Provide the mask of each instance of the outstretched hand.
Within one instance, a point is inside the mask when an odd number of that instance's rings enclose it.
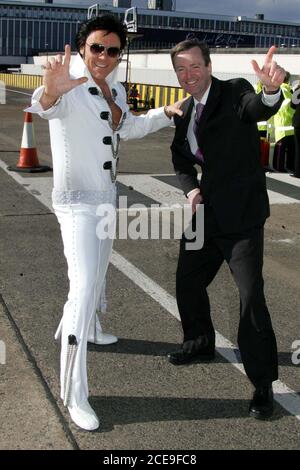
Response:
[[[69,70],[71,58],[71,49],[69,45],[65,45],[65,52],[64,61],[61,54],[58,54],[55,58],[49,59],[44,67],[44,75],[43,79],[44,91],[44,103],[47,107],[47,102],[49,103],[54,101],[67,92],[79,85],[83,84],[88,80],[87,77],[83,77],[76,79],[71,79],[70,76]]]
[[[188,98],[189,97],[187,97],[183,99],[178,101],[171,105],[169,105],[164,107],[164,111],[168,118],[170,118],[170,119],[176,115],[182,116],[183,115],[183,111],[180,109],[182,105]]]
[[[262,68],[260,68],[256,61],[252,59],[251,63],[255,73],[263,85],[266,92],[272,92],[278,90],[280,86],[284,82],[286,71],[281,67],[273,60],[273,56],[276,50],[276,46],[272,46],[269,50],[265,58]]]

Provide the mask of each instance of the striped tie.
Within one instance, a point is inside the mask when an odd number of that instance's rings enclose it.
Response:
[[[195,121],[194,120],[193,130],[196,137],[197,142],[198,142],[197,135],[197,131],[202,113],[204,108],[204,104],[200,103],[199,102],[196,106]],[[200,148],[198,148],[195,154],[195,157],[202,162],[204,162],[204,157]]]

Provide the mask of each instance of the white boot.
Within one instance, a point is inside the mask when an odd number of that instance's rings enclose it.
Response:
[[[93,334],[88,336],[88,342],[99,345],[107,345],[115,343],[119,340],[118,339],[116,336],[110,334],[104,333],[97,328],[96,329],[96,336],[93,332]]]
[[[105,333],[103,333],[101,325],[99,319],[98,314],[97,310],[91,321],[89,326],[88,337],[87,341],[94,344],[101,345],[107,345],[115,343],[119,340],[118,339],[117,337],[113,335]]]
[[[85,430],[90,431],[96,430],[99,426],[99,422],[98,418],[88,401],[84,401],[78,406],[69,406],[68,409],[71,417],[74,423],[79,427]]]
[[[98,317],[94,319],[92,319],[92,323],[96,321],[96,333],[95,331],[95,327],[89,328],[88,342],[99,345],[107,345],[115,343],[119,340],[116,336],[102,332],[102,330]],[[62,322],[63,318],[61,320],[54,336],[55,340],[57,340],[60,338],[62,330]]]

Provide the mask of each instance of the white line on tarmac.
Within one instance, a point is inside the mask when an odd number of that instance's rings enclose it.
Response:
[[[179,320],[180,318],[175,298],[168,293],[155,282],[146,275],[127,260],[121,255],[114,250],[113,251],[111,259],[111,263],[120,271],[138,286],[158,303],[166,310],[169,312]]]
[[[271,205],[276,204],[291,204],[300,203],[300,201],[291,197],[281,194],[277,192],[271,191],[273,190],[268,190],[268,194],[270,203]]]
[[[176,203],[184,204],[187,201],[180,189],[161,181],[153,177],[155,175],[118,175],[118,181],[128,186],[132,186],[133,189],[150,198],[154,199],[160,203],[170,205]],[[298,199],[291,198],[280,193],[268,190],[270,204],[283,204],[300,203]],[[292,181],[296,179],[291,177],[284,182],[298,186],[298,182]],[[272,178],[275,179],[279,179],[279,176]]]
[[[294,186],[300,187],[300,178],[295,177],[287,173],[275,173],[267,172],[266,175],[267,178],[282,182],[293,185]]]
[[[188,201],[183,194],[183,191],[157,179],[152,177],[152,175],[118,175],[118,181],[123,184],[127,186],[132,186],[134,190],[162,204],[171,205],[178,203],[182,205]]]
[[[179,320],[179,314],[175,298],[172,296],[131,263],[118,253],[113,250],[111,261],[113,265],[137,285],[173,316]],[[300,398],[296,392],[279,380],[273,383],[274,399],[284,408],[290,413],[300,420]],[[219,354],[222,356],[237,369],[245,375],[245,371],[243,365],[238,362],[235,352],[236,346],[218,332],[216,330],[216,348]]]
[[[175,298],[166,291],[150,278],[113,249],[111,260],[112,265],[113,265],[159,304],[168,312],[177,319],[180,319],[178,310]],[[294,415],[300,422],[300,396],[292,389],[279,380],[273,383],[274,399],[285,409],[292,415]],[[219,354],[222,356],[238,370],[246,376],[243,365],[239,363],[235,353],[236,349],[235,345],[217,331],[216,332],[216,348]],[[19,183],[23,185],[27,178],[23,178],[20,174],[8,171],[5,163],[0,160],[0,167],[2,168]],[[43,204],[52,211],[51,198],[45,198]],[[30,193],[30,188],[25,186]]]
[[[7,88],[1,88],[0,86],[0,90],[10,91],[11,92],[21,94],[28,96],[32,96],[32,93],[30,93],[22,92]]]

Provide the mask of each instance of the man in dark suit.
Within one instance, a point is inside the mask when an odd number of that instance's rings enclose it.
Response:
[[[215,333],[211,318],[207,287],[213,280],[224,260],[228,263],[240,295],[240,321],[238,335],[238,343],[246,373],[255,388],[249,411],[251,416],[261,419],[269,418],[273,411],[272,382],[278,378],[278,370],[276,341],[264,296],[262,271],[263,261],[263,235],[265,219],[270,215],[265,175],[260,163],[259,137],[256,123],[270,118],[279,108],[282,101],[280,87],[286,72],[273,61],[274,46],[268,51],[262,70],[254,60],[252,65],[263,86],[262,94],[256,95],[251,84],[243,78],[221,81],[213,77],[209,50],[206,44],[192,39],[179,43],[171,52],[172,62],[180,84],[185,91],[191,95],[182,105],[183,116],[175,116],[176,133],[171,148],[174,167],[186,196],[192,206],[194,227],[197,213],[197,205],[204,203],[204,243],[201,249],[189,250],[184,234],[181,241],[176,280],[176,294],[184,335],[183,346],[178,350],[168,354],[169,361],[176,365],[186,364],[195,360],[212,360],[215,354]],[[201,182],[198,181],[196,165],[200,165],[202,170]]]
[[[300,178],[300,84],[294,91],[291,103],[291,107],[296,110],[293,116],[292,124],[294,127],[294,131],[295,153],[295,159],[294,172],[294,176]]]

